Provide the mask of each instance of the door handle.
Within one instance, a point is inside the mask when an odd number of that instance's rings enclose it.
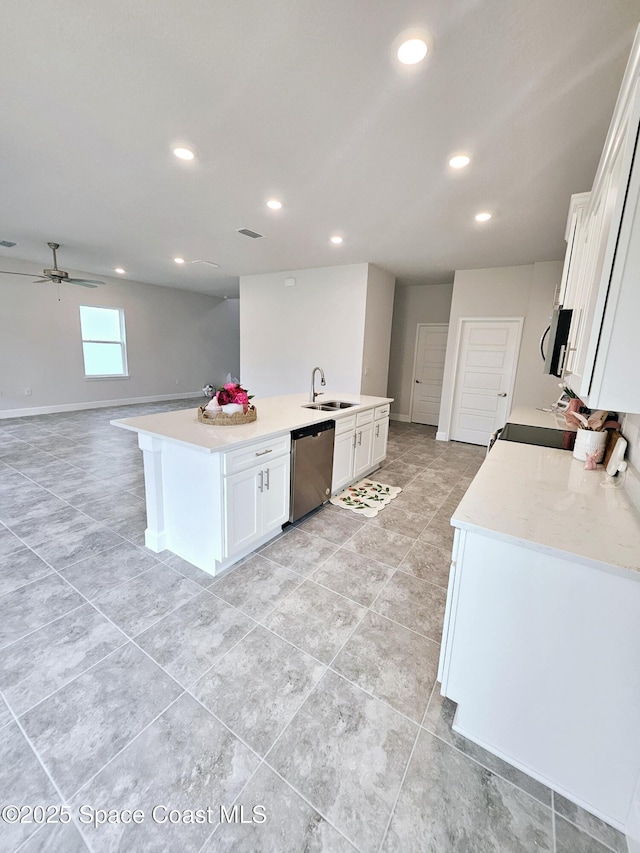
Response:
[[[356,433],[354,433],[353,438],[352,446],[354,450],[356,446]]]
[[[260,470],[259,475],[259,483],[258,488],[260,492],[263,492],[264,486],[264,472]]]
[[[362,432],[361,430],[358,434],[358,446],[361,446],[362,442]]]
[[[267,468],[265,471],[265,486],[266,490],[270,490],[270,470]]]
[[[414,381],[418,384],[422,384],[422,381],[417,379]]]
[[[376,438],[379,437],[379,433],[380,425],[376,425],[376,435],[375,433]]]
[[[267,449],[261,452],[256,452],[255,455],[257,456],[261,456],[269,453],[272,452],[272,449]]]
[[[507,393],[505,392],[501,392],[497,394],[497,396],[502,397],[507,397]]]

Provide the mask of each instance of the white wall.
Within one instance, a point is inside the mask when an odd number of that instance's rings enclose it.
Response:
[[[324,369],[327,381],[325,393],[359,393],[362,373],[368,267],[367,263],[245,276],[240,277],[240,377],[245,387],[258,397],[272,396],[308,391],[312,368],[317,365]],[[284,287],[285,278],[295,278],[296,284],[292,287]]]
[[[362,374],[360,392],[367,395],[378,396],[386,396],[387,392],[392,321],[395,289],[395,276],[373,265],[368,266]]]
[[[439,285],[396,286],[391,337],[389,373],[387,395],[394,398],[391,408],[392,414],[409,418],[410,413],[416,333],[418,323],[448,323],[452,300],[453,284]]]
[[[209,382],[221,382],[228,371],[236,374],[239,369],[239,335],[238,300],[224,300],[198,293],[105,277],[105,284],[93,290],[63,283],[59,288],[52,283],[34,284],[28,277],[4,275],[0,285],[0,413],[20,412],[25,409],[136,399],[151,396],[188,395]],[[124,308],[125,316],[129,378],[98,380],[85,380],[80,332],[79,305]],[[34,265],[12,260],[11,268],[30,272]],[[71,272],[77,277],[103,278],[86,272]],[[33,391],[30,397],[23,393],[28,386]]]
[[[538,346],[539,337],[547,324],[553,301],[554,290],[562,271],[562,261],[521,266],[457,271],[454,280],[440,417],[437,437],[448,437],[453,396],[455,355],[458,347],[459,321],[461,317],[525,317],[516,377],[513,405],[547,406],[558,397],[558,378],[542,375],[542,363]]]

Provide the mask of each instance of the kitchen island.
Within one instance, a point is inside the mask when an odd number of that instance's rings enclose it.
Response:
[[[619,481],[610,481],[601,467],[589,472],[569,451],[498,440],[451,518],[455,533],[439,671],[443,694],[458,704],[454,729],[623,831],[632,824],[632,801],[640,770],[640,518]],[[541,412],[534,425],[565,428],[554,416]],[[522,411],[509,421],[532,423]]]
[[[289,517],[291,431],[327,420],[336,421],[336,433],[332,489],[333,493],[377,468],[386,455],[390,398],[350,394],[332,394],[331,399],[353,403],[351,407],[332,412],[306,408],[307,395],[298,394],[254,400],[258,420],[237,426],[214,426],[198,422],[197,408],[112,421],[112,425],[137,432],[139,446],[143,452],[147,519],[145,545],[156,553],[168,549],[212,576],[230,566],[277,535]]]

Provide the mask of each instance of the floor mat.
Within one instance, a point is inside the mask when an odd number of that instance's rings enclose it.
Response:
[[[369,479],[365,479],[353,485],[329,500],[333,504],[369,518],[374,517],[401,492],[401,488],[381,483]]]

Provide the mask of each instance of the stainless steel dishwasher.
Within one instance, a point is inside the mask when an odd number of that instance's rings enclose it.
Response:
[[[291,484],[290,521],[294,522],[329,499],[331,490],[335,427],[333,420],[314,424],[291,432]]]

